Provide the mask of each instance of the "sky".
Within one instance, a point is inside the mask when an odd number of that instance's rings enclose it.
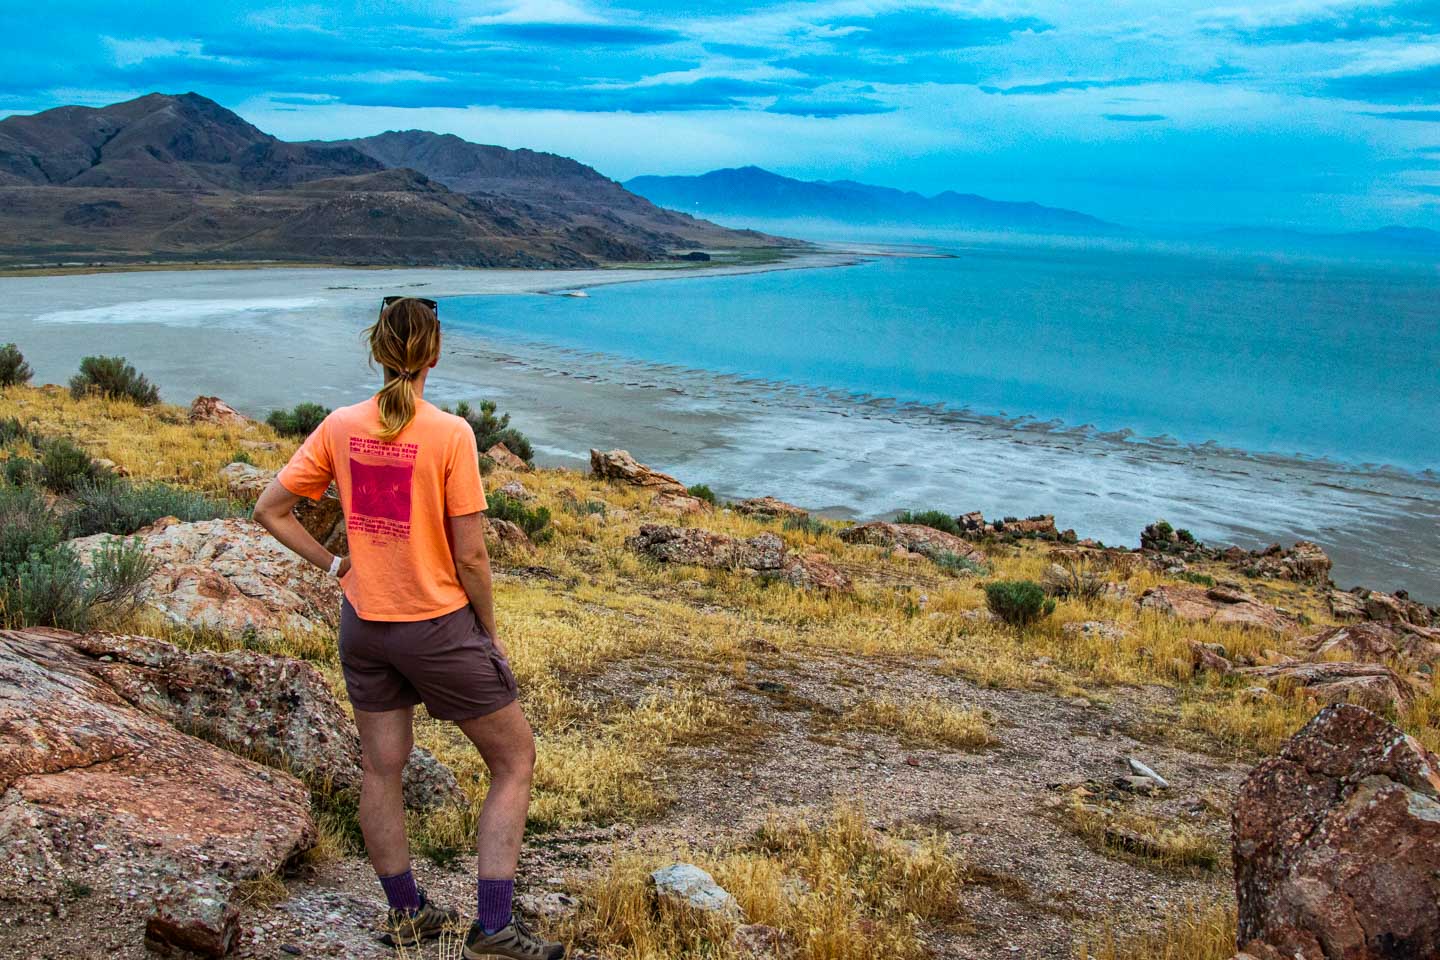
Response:
[[[185,2],[51,0],[45,3],[5,2],[0,29],[26,42],[10,45],[0,64],[0,114],[32,112],[65,104],[98,106],[154,91],[202,93],[283,139],[342,138],[412,127],[454,133],[472,140],[570,155],[619,180],[642,174],[689,174],[748,163],[804,179],[851,179],[931,193],[949,189],[1068,207],[1136,226],[1251,224],[1320,230],[1372,228],[1390,224],[1440,228],[1440,0],[1283,0],[1271,4],[1153,0],[915,3],[863,0],[778,3],[738,0],[724,4],[542,0],[292,4],[195,0]]]

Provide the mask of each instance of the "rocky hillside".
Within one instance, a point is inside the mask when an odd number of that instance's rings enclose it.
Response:
[[[450,189],[457,161],[434,164],[445,176],[430,177],[415,165],[376,159],[384,150],[341,144],[288,143],[265,133],[214,102],[194,93],[177,96],[154,94],[103,108],[67,107],[0,120],[0,262],[262,260],[370,264],[543,267],[590,266],[600,262],[661,260],[698,246],[741,247],[777,245],[776,239],[724,229],[651,206],[579,164],[554,156],[544,163],[514,162],[509,179],[486,178],[489,189]],[[589,192],[577,189],[574,170],[588,171]],[[541,202],[548,195],[565,201]]]
[[[724,504],[621,451],[593,450],[590,471],[536,470],[492,446],[485,461],[499,615],[539,747],[531,837],[521,867],[522,908],[586,958],[1030,958],[1110,960],[1400,960],[1439,952],[1440,788],[1437,612],[1396,593],[1334,590],[1324,550],[1312,543],[1255,552],[1209,547],[1160,522],[1141,533],[1139,549],[1102,548],[1044,518],[922,515],[857,524],[828,520],[768,496]],[[0,397],[0,511],[14,535],[35,536],[47,521],[84,534],[48,554],[56,571],[69,553],[113,588],[116,555],[146,558],[125,589],[97,595],[89,625],[71,632],[15,621],[27,609],[74,614],[8,584],[0,651],[0,955],[143,957],[145,941],[218,955],[391,957],[377,939],[383,903],[358,843],[354,803],[355,751],[334,644],[335,584],[281,552],[244,512],[296,443],[206,397],[187,410],[71,396],[58,388],[8,388]],[[433,898],[463,906],[473,895],[469,850],[484,768],[463,736],[420,713],[407,790],[417,871]],[[343,550],[338,504],[324,499],[300,517],[319,537]]]

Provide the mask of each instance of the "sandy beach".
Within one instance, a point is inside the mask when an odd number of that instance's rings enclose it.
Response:
[[[1111,543],[1134,545],[1143,524],[1159,516],[1186,517],[1202,540],[1248,546],[1315,538],[1333,555],[1340,584],[1409,589],[1422,599],[1440,597],[1433,531],[1440,522],[1440,500],[1431,479],[1349,471],[1329,464],[1235,456],[1226,451],[1167,450],[1041,430],[948,411],[557,348],[451,333],[428,394],[437,404],[493,398],[532,439],[542,464],[583,466],[590,447],[625,447],[647,462],[730,497],[772,494],[836,516],[865,517],[932,505],[982,510],[989,516],[1054,513],[1060,525]],[[608,284],[807,268],[843,268],[861,258],[853,252],[814,252],[781,263],[668,272],[652,270],[520,271],[289,269],[117,273],[1,280],[0,341],[17,341],[36,370],[36,382],[65,382],[86,354],[123,354],[160,386],[165,400],[186,405],[196,395],[218,395],[255,417],[306,399],[332,407],[364,398],[377,382],[358,341],[384,294],[459,295],[517,295],[584,290]]]

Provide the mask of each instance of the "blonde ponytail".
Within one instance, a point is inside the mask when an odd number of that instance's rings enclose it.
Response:
[[[366,331],[372,361],[380,364],[385,370],[385,384],[376,395],[382,427],[378,435],[383,442],[393,441],[415,417],[416,407],[413,385],[416,378],[439,357],[440,333],[436,312],[427,304],[415,298],[403,298],[387,304],[382,310],[376,323]]]

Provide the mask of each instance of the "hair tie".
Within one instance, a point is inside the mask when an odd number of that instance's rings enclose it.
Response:
[[[399,376],[406,381],[413,381],[419,376],[419,371],[406,370],[399,373]]]

